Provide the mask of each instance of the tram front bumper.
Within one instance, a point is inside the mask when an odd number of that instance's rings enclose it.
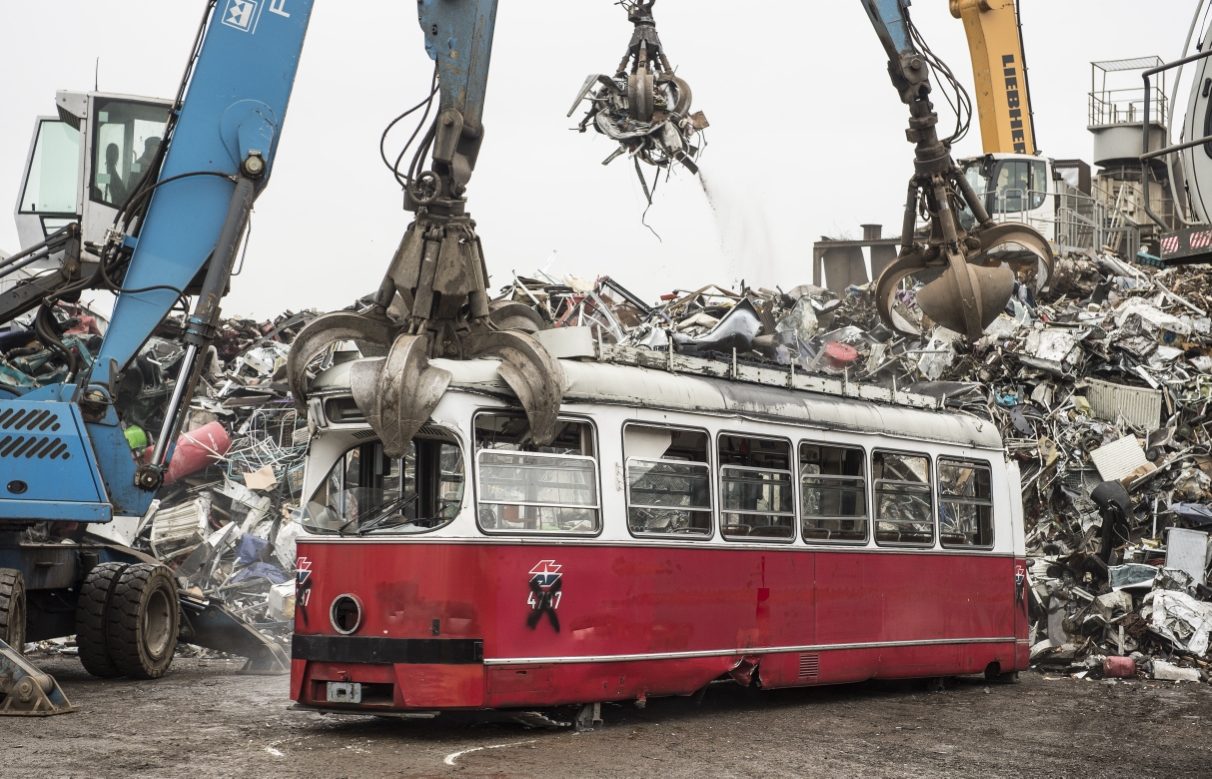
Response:
[[[292,698],[303,706],[335,710],[402,711],[483,707],[485,690],[482,640],[467,639],[410,639],[295,635],[292,647]]]

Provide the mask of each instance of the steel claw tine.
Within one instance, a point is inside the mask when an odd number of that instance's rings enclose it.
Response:
[[[1054,254],[1048,241],[1035,229],[1028,225],[1017,223],[1002,223],[989,228],[981,229],[976,235],[981,243],[980,255],[986,256],[997,247],[1010,243],[1014,243],[1024,247],[1033,257],[1017,261],[998,258],[990,258],[1011,265],[1028,265],[1035,261],[1040,274],[1036,281],[1036,290],[1046,290],[1049,284],[1054,270]]]
[[[342,311],[324,315],[310,322],[299,334],[292,345],[289,355],[287,372],[289,384],[299,414],[306,414],[308,385],[307,368],[311,362],[333,344],[345,340],[362,340],[390,347],[402,328],[390,321],[352,312]]]
[[[538,445],[548,445],[556,436],[558,415],[564,392],[565,376],[560,363],[533,337],[517,331],[496,331],[467,335],[462,342],[466,358],[493,357],[502,360],[498,372],[522,404],[530,421],[532,436]]]
[[[912,337],[918,337],[921,333],[905,330],[897,327],[892,316],[893,299],[902,280],[916,272],[928,269],[923,262],[920,254],[915,252],[900,257],[885,269],[877,281],[875,295],[877,309],[882,320],[900,334]]]
[[[426,425],[452,380],[452,373],[430,364],[428,358],[428,340],[427,336],[401,335],[394,342],[386,358],[359,362],[352,368],[350,380],[355,402],[379,437],[387,457],[400,458],[406,455],[409,443],[420,428]]]

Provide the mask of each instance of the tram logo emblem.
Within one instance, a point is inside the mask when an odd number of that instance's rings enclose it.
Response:
[[[538,563],[530,572],[532,582],[537,581],[540,587],[544,590],[549,590],[562,576],[561,572],[562,566],[557,564],[554,560],[545,560]]]
[[[563,575],[561,571],[562,567],[553,560],[542,560],[530,572],[529,588],[527,604],[530,608],[530,613],[527,618],[527,626],[532,630],[536,629],[545,616],[556,633],[560,632],[560,623],[557,613],[562,597]]]
[[[224,25],[246,32],[255,32],[255,25],[257,17],[258,0],[229,0],[222,19]]]
[[[297,602],[305,607],[309,604],[310,594],[312,567],[312,563],[307,557],[298,557],[296,564],[297,571],[296,576]]]

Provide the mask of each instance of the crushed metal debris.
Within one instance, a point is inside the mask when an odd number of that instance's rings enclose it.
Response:
[[[627,50],[614,75],[590,74],[567,115],[571,118],[583,101],[591,103],[588,111],[576,129],[583,133],[592,125],[596,131],[617,142],[619,146],[602,164],[607,165],[623,155],[631,156],[649,205],[659,181],[659,169],[669,170],[675,162],[698,174],[697,160],[703,148],[694,141],[696,135],[710,126],[703,112],[692,112],[693,93],[688,83],[676,75],[657,32],[653,12],[656,0],[625,0],[616,4],[624,7],[635,29]],[[644,177],[640,162],[658,168],[658,176],[650,187]]]
[[[289,641],[294,617],[295,541],[301,526],[293,520],[299,504],[309,432],[293,405],[285,377],[287,356],[294,337],[316,315],[287,313],[268,323],[236,318],[223,321],[175,448],[165,482],[145,517],[90,528],[89,532],[151,554],[173,569],[183,590],[203,599],[220,602],[256,629],[282,643]],[[54,310],[53,321],[19,323],[0,334],[0,386],[34,388],[61,380],[72,365],[91,365],[105,331],[106,320],[84,308],[61,304]],[[165,404],[178,382],[184,349],[173,340],[183,325],[180,319],[166,321],[144,347],[120,386],[117,403],[126,409],[126,437],[136,459],[149,457],[155,443],[150,432],[161,429]],[[74,643],[60,640],[41,647],[48,651],[73,653]],[[49,539],[47,524],[27,531],[32,541]],[[52,329],[54,338],[39,338],[38,324]],[[211,652],[183,645],[181,654]]]

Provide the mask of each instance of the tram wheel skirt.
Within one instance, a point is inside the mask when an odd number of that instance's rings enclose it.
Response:
[[[948,645],[880,647],[794,652],[769,652],[721,656],[579,663],[575,662],[479,665],[379,664],[293,660],[292,697],[301,704],[320,708],[396,711],[530,707],[543,707],[655,697],[691,695],[715,679],[730,677],[742,684],[755,684],[767,689],[848,683],[874,679],[905,679],[980,674],[994,662],[1007,672],[1020,666],[1016,643],[998,642]],[[329,699],[329,683],[362,685],[368,696],[359,704],[332,703]]]

